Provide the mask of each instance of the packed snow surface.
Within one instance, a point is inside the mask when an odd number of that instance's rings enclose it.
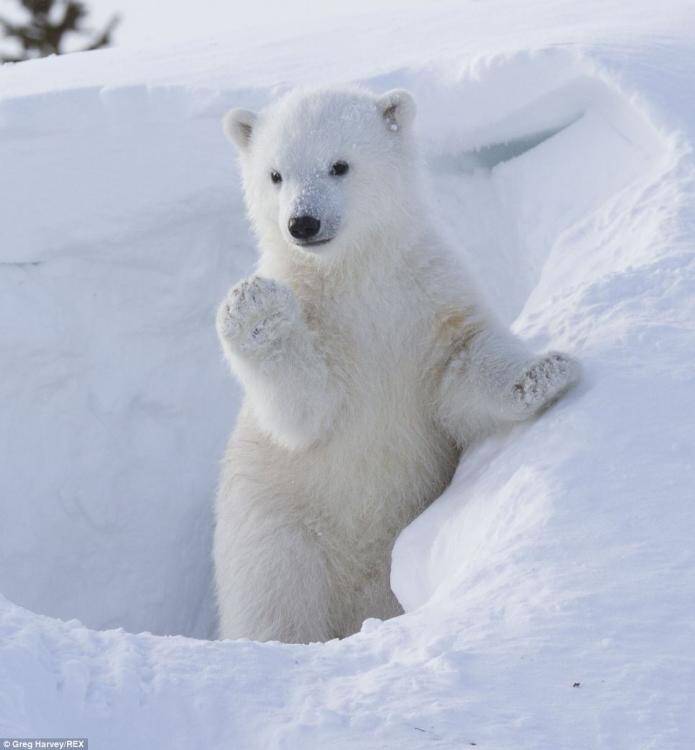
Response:
[[[691,143],[695,137],[695,9],[690,2],[439,2],[405,12],[372,11],[304,36],[242,35],[142,52],[111,50],[0,68],[0,362],[0,519],[0,737],[88,736],[92,747],[383,748],[683,749],[695,746],[695,424],[695,215]],[[214,309],[229,285],[253,270],[255,249],[243,212],[235,155],[221,134],[220,115],[231,106],[257,108],[294,84],[358,80],[377,90],[407,86],[419,101],[418,129],[431,177],[433,211],[505,320],[537,349],[563,349],[579,357],[586,369],[582,385],[537,420],[490,439],[466,453],[450,489],[400,536],[393,554],[392,585],[407,614],[387,622],[370,620],[351,639],[307,646],[207,640],[215,634],[210,582],[211,507],[219,460],[239,402],[239,392],[223,365],[213,330]]]

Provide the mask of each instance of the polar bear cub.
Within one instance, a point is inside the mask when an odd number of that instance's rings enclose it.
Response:
[[[245,400],[225,455],[216,506],[214,557],[221,637],[294,642],[323,641],[357,632],[366,617],[388,618],[402,611],[389,586],[390,556],[397,534],[447,488],[463,448],[501,424],[526,420],[552,401],[578,379],[579,367],[569,356],[555,352],[537,356],[496,322],[479,297],[457,255],[441,241],[428,208],[412,129],[416,106],[410,94],[396,89],[381,96],[353,87],[293,91],[259,114],[235,109],[224,120],[224,129],[239,150],[247,209],[261,248],[257,274],[235,285],[218,311],[217,330],[226,357],[245,390]]]

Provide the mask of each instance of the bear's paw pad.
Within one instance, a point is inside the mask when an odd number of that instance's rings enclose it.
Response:
[[[532,413],[551,403],[560,395],[578,380],[580,372],[578,363],[572,358],[567,355],[556,352],[550,352],[534,362],[524,372],[522,376],[513,386],[513,397],[516,407],[521,412]]]
[[[275,281],[258,276],[254,276],[235,285],[221,306],[218,315],[218,331],[223,338],[247,352],[266,349],[280,342],[289,328],[298,317],[298,305],[290,289]]]

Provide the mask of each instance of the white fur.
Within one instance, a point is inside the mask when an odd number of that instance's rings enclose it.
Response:
[[[528,418],[549,403],[578,378],[578,364],[561,353],[536,357],[487,313],[459,261],[441,241],[431,223],[412,134],[415,105],[408,92],[396,91],[377,97],[357,88],[294,91],[257,116],[242,109],[228,113],[224,129],[239,146],[248,211],[262,250],[257,276],[236,285],[220,308],[216,325],[226,355],[247,395],[225,457],[216,508],[215,560],[221,636],[300,642],[324,640],[354,633],[366,617],[389,618],[401,611],[389,585],[390,553],[397,534],[441,493],[451,479],[462,448],[498,425]],[[307,213],[321,220],[320,238],[332,238],[326,244],[300,248],[288,232],[288,219]],[[349,163],[349,172],[340,178],[329,173],[337,159]],[[283,182],[274,185],[269,172],[280,172]]]

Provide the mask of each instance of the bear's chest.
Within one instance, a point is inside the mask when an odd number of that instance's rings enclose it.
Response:
[[[372,290],[372,294],[346,299],[336,299],[333,304],[325,304],[316,317],[314,324],[318,342],[329,362],[330,368],[342,381],[351,398],[353,404],[376,410],[382,404],[402,412],[408,403],[423,403],[423,391],[431,386],[431,369],[436,356],[434,316],[427,305],[417,300],[407,290],[396,288]]]

